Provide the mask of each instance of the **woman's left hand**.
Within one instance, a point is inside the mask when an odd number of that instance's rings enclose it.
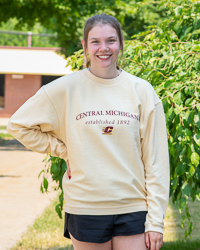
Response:
[[[145,240],[146,246],[148,250],[159,250],[161,247],[163,243],[163,234],[159,233],[160,232],[149,231],[145,233]]]

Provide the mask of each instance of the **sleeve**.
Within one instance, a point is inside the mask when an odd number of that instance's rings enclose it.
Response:
[[[43,87],[38,90],[38,92],[24,103],[13,115],[10,119],[7,126],[7,131],[12,135],[26,147],[34,151],[41,153],[49,153],[53,156],[59,157],[67,160],[67,149],[65,144],[61,138],[60,126],[59,117],[53,104],[51,100],[47,94],[44,87]]]
[[[169,199],[169,190],[170,182],[169,163],[168,146],[166,126],[165,117],[162,102],[158,102],[155,106],[154,110],[150,112],[146,120],[144,128],[142,132],[141,139],[142,155],[142,159],[144,164],[145,172],[146,189],[147,195],[147,203],[148,211],[146,219],[145,228],[145,232],[150,231],[154,231],[158,232],[163,233],[164,223],[163,219],[164,219]]]

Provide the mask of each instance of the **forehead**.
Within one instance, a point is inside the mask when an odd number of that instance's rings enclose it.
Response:
[[[118,38],[118,35],[116,30],[111,25],[107,24],[98,23],[89,31],[88,35],[88,39],[96,38],[101,39],[109,37],[114,36]]]

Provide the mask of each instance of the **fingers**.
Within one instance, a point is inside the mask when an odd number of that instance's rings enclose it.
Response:
[[[159,250],[161,247],[163,243],[163,235],[161,233],[157,232],[154,232],[150,231],[145,234],[149,233],[148,234],[148,236],[150,245],[149,250]]]
[[[67,173],[69,179],[71,179],[71,171],[69,163],[69,160],[67,160],[67,169],[66,173]]]
[[[150,249],[150,245],[149,236],[149,232],[146,232],[145,235],[145,240],[146,248],[149,249]]]

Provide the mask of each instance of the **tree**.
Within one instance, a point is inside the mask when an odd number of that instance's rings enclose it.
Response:
[[[170,0],[172,1],[161,2],[159,7],[164,7],[168,9],[168,13],[171,18],[165,20],[158,26],[149,27],[146,31],[133,36],[132,40],[126,42],[124,56],[121,62],[124,69],[132,74],[149,81],[162,101],[166,118],[170,160],[170,168],[171,180],[170,195],[173,201],[178,204],[180,213],[184,211],[182,218],[182,227],[184,227],[184,223],[187,217],[189,223],[189,228],[185,230],[185,238],[192,233],[192,225],[188,205],[188,199],[191,198],[193,202],[197,199],[200,200],[200,87],[199,83],[200,77],[200,47],[199,43],[200,35],[200,3],[192,0],[182,1]],[[68,63],[74,70],[81,69],[83,60],[83,51],[79,50],[74,55],[70,57]]]
[[[25,35],[13,35],[0,33],[0,45],[3,46],[27,46],[27,36]],[[52,41],[52,39],[48,37],[46,37],[32,36],[32,47],[58,47],[58,45],[56,41]],[[10,18],[6,23],[2,23],[0,30],[7,31],[9,30],[10,31],[14,30],[16,25],[18,22],[16,18]],[[37,34],[42,33],[52,33],[52,31],[46,29],[38,23],[35,23],[31,30],[32,30],[32,32]],[[20,29],[24,32],[28,32],[29,30],[27,26],[26,25]]]
[[[124,32],[125,38],[128,39],[134,34],[144,30],[146,26],[159,23],[166,15],[165,8],[157,8],[159,2],[151,2],[151,0],[144,0],[137,4],[138,0],[81,0],[50,0],[46,1],[40,0],[0,0],[0,8],[1,12],[0,19],[0,23],[6,22],[11,18],[15,18],[19,21],[16,25],[16,29],[20,29],[25,25],[30,29],[38,22],[47,29],[58,35],[57,36],[56,41],[64,54],[68,56],[81,47],[81,40],[83,32],[83,28],[85,20],[92,15],[103,12],[114,16],[121,22]]]

